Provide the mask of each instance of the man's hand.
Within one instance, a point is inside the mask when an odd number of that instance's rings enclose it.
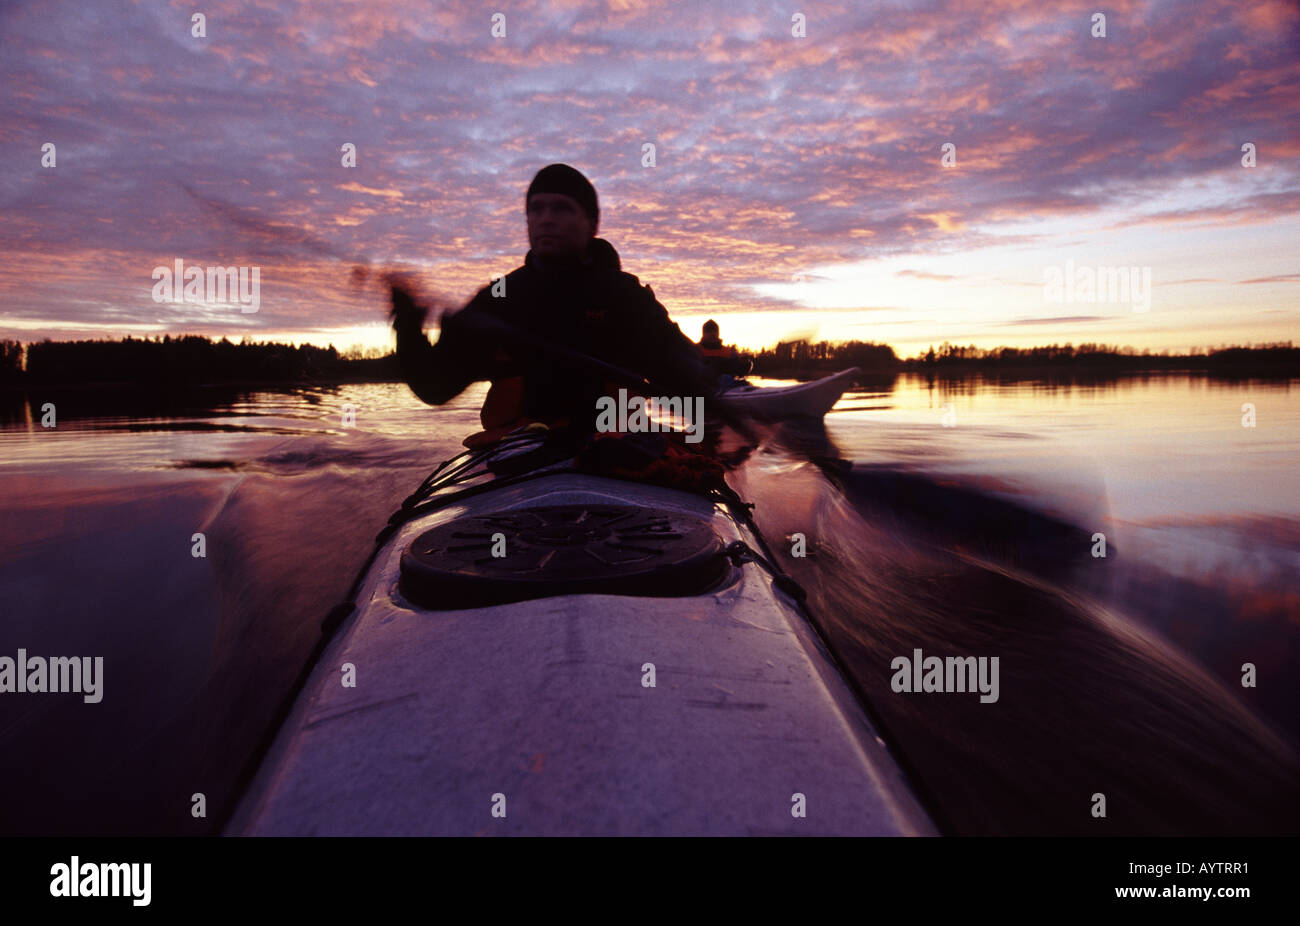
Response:
[[[393,275],[389,280],[393,306],[390,316],[394,330],[398,335],[421,334],[428,316],[428,308],[417,303],[414,297],[414,289],[408,281]]]

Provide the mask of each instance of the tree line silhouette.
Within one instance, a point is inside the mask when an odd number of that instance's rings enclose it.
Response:
[[[111,340],[24,343],[0,339],[0,386],[134,384],[191,386],[212,384],[281,383],[398,382],[402,379],[394,354],[380,355],[376,350],[339,353],[336,348],[266,342],[213,341],[204,335]],[[1179,354],[1087,343],[1026,348],[958,346],[946,342],[920,356],[903,360],[888,345],[857,341],[839,342],[786,341],[752,354],[755,375],[782,378],[809,378],[857,365],[867,375],[922,372],[960,375],[969,372],[1012,370],[1089,371],[1097,373],[1172,370],[1199,370],[1229,374],[1300,375],[1300,350],[1289,342]]]
[[[932,346],[925,355],[904,361],[901,368],[911,371],[940,371],[953,372],[989,370],[1031,369],[1112,371],[1117,372],[1170,370],[1190,370],[1273,373],[1300,373],[1300,350],[1289,341],[1255,346],[1237,346],[1180,354],[1167,350],[1160,352],[1086,342],[1076,347],[1070,344],[1023,348],[1000,347],[982,350],[973,345],[962,347],[944,342],[937,353]]]
[[[862,341],[835,342],[798,340],[778,343],[775,347],[765,349],[751,355],[754,363],[753,375],[777,378],[797,378],[833,372],[856,365],[866,373],[892,373],[897,371],[901,362],[891,346]]]
[[[970,372],[1036,370],[1069,372],[1085,370],[1099,374],[1167,370],[1196,370],[1227,373],[1300,374],[1300,350],[1289,342],[1252,346],[1236,346],[1187,353],[1159,352],[1094,343],[1039,346],[1030,348],[958,346],[944,341],[937,352],[932,346],[924,355],[900,360],[891,347],[871,342],[825,342],[791,341],[753,354],[755,375],[798,378],[822,375],[852,366],[860,367],[866,375],[905,372],[941,373],[959,375]]]
[[[0,383],[15,385],[152,384],[183,386],[240,383],[333,382],[392,379],[398,376],[395,358],[365,358],[340,355],[336,348],[268,342],[232,342],[225,338],[217,342],[203,336],[186,335],[174,338],[168,335],[151,338],[126,337],[120,340],[44,341],[25,344],[13,341],[0,341]]]

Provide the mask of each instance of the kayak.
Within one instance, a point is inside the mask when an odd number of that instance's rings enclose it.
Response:
[[[337,624],[224,830],[229,835],[929,835],[938,830],[805,615],[798,586],[780,573],[734,491],[700,493],[580,472],[537,431],[517,433],[442,465],[389,521]]]
[[[825,415],[851,386],[861,371],[855,367],[814,381],[786,387],[758,387],[747,384],[728,389],[716,400],[735,411],[767,419],[779,419],[799,417],[819,418]]]
[[[543,434],[515,434],[431,476],[390,520],[330,642],[316,664],[225,830],[233,835],[905,835],[937,832],[907,780],[801,610],[796,589],[763,564],[762,541],[736,507],[715,497],[574,471],[571,459],[549,459]]]

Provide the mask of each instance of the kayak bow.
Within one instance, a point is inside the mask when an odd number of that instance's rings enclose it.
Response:
[[[526,432],[439,469],[393,518],[354,590],[354,606],[316,664],[225,831],[251,835],[893,835],[934,833],[935,828],[799,606],[738,501],[575,472],[569,460],[548,453],[545,436]]]
[[[855,367],[814,381],[786,387],[756,387],[748,384],[735,387],[723,393],[716,401],[732,411],[766,419],[781,419],[802,417],[821,418],[836,404],[845,391],[849,389],[861,371]]]

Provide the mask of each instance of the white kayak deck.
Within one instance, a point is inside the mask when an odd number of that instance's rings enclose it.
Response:
[[[253,835],[862,835],[932,834],[936,831],[805,619],[754,563],[737,569],[735,582],[709,595],[660,599],[571,595],[463,611],[427,611],[410,606],[397,589],[400,552],[422,531],[458,516],[491,510],[573,503],[633,504],[710,516],[723,541],[754,541],[709,500],[669,490],[565,473],[502,488],[404,525],[378,555],[358,594],[356,611],[345,621],[314,671],[226,832]],[[341,685],[343,663],[355,665],[356,687]],[[655,666],[656,687],[642,687],[645,663]],[[794,817],[795,793],[804,795],[806,817]]]
[[[805,417],[820,418],[829,412],[847,390],[851,388],[861,371],[854,367],[817,380],[784,387],[762,387],[745,384],[726,391],[716,400],[732,410],[770,419],[779,419]]]

